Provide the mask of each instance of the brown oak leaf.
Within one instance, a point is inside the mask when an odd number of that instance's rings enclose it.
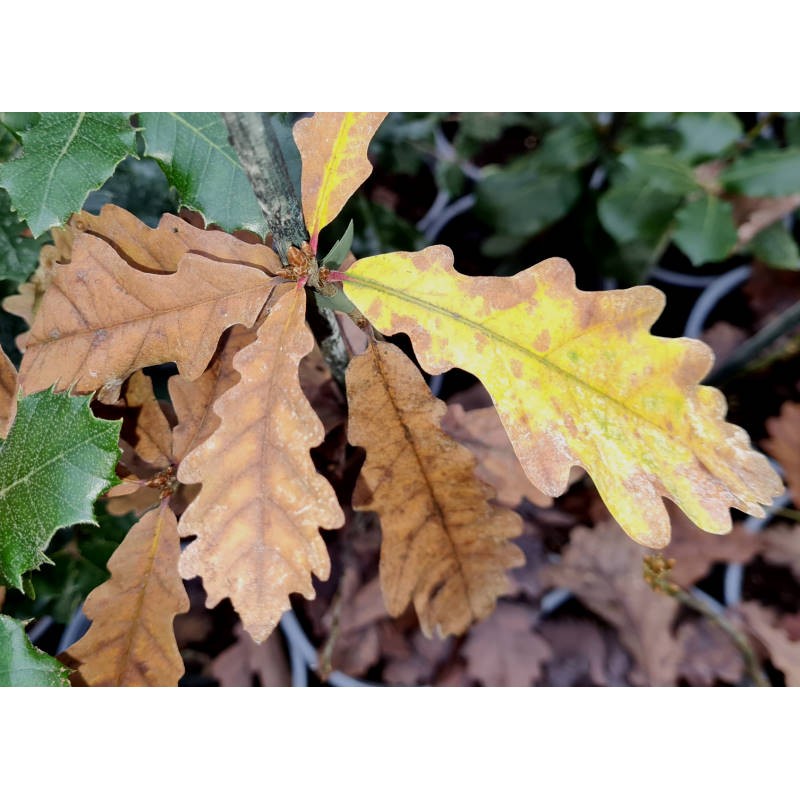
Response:
[[[258,685],[265,687],[291,687],[291,675],[286,655],[279,637],[272,637],[260,644],[256,644],[238,622],[234,628],[235,643],[220,653],[212,662],[211,673],[222,687],[252,687],[254,677],[258,679]]]
[[[178,573],[177,564],[180,551],[176,518],[165,501],[157,508],[152,510],[133,526],[108,562],[111,578],[91,592],[84,605],[84,611],[92,623],[86,635],[70,648],[68,656],[80,663],[80,676],[89,686],[174,686],[185,669],[175,642],[173,622],[175,616],[189,610],[189,600]]]
[[[104,387],[105,401],[115,401],[124,378],[145,366],[175,361],[180,372],[191,381],[201,375],[213,354],[222,331],[237,323],[252,325],[269,297],[277,280],[252,267],[216,261],[190,252],[183,257],[175,274],[149,274],[128,265],[104,239],[80,234],[75,240],[71,263],[59,269],[45,295],[31,330],[20,371],[20,381],[27,394],[55,385],[57,390],[72,387],[78,392],[90,392]]]
[[[493,491],[475,477],[475,460],[470,452],[444,433],[439,425],[447,406],[432,395],[418,369],[395,345],[377,342],[351,361],[346,376],[350,412],[349,441],[367,451],[362,477],[372,496],[367,502],[354,502],[354,508],[378,512],[383,535],[380,564],[380,578],[388,612],[398,617],[412,601],[425,635],[459,634],[491,612],[499,595],[511,590],[506,570],[522,563],[522,552],[508,540],[521,534],[521,519],[509,510],[490,505]]]
[[[305,322],[305,292],[291,287],[280,296],[259,329],[257,339],[234,357],[233,366],[242,378],[214,404],[214,413],[222,420],[217,430],[182,461],[177,475],[183,483],[202,483],[201,491],[180,520],[181,536],[196,536],[182,555],[180,569],[184,577],[202,576],[209,609],[228,596],[255,642],[265,641],[289,605],[289,593],[298,592],[309,598],[315,596],[310,573],[327,580],[331,562],[318,528],[336,529],[345,521],[331,486],[315,470],[309,451],[323,440],[322,426],[302,392],[298,377],[298,363],[314,344]]]

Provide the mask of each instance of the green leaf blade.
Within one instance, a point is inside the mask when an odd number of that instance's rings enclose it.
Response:
[[[0,581],[21,590],[23,574],[51,562],[43,552],[57,529],[82,522],[95,523],[93,504],[98,495],[117,482],[114,471],[119,454],[118,441],[121,421],[98,420],[91,412],[88,398],[55,393],[45,390],[20,399],[16,418],[7,438],[0,446]]]
[[[737,241],[737,233],[731,205],[710,194],[706,194],[701,197],[688,203],[676,214],[676,225],[673,235],[673,240],[691,260],[694,266],[723,260],[729,256]]]
[[[11,209],[11,202],[8,193],[0,189],[0,280],[9,280],[17,284],[26,280],[36,267],[41,243],[24,235],[27,226],[18,219]]]
[[[31,643],[25,632],[23,623],[10,617],[0,614],[0,687],[68,687],[70,670],[54,658],[41,651]]]
[[[27,222],[34,236],[38,237],[51,227],[63,224],[73,212],[80,210],[89,193],[98,188],[112,175],[118,163],[129,155],[135,156],[135,132],[130,123],[128,113],[43,113],[35,125],[22,134],[23,153],[21,157],[0,166],[0,186],[6,189],[19,216]]]
[[[163,169],[170,183],[177,189],[181,204],[202,214],[207,224],[217,224],[229,232],[239,229],[251,230],[262,236],[268,232],[265,219],[243,168],[235,151],[228,142],[228,132],[221,115],[213,112],[189,113],[141,113],[139,117],[145,144],[145,155],[155,159]]]
[[[726,191],[757,197],[787,196],[800,192],[800,146],[777,151],[765,151],[757,152],[736,161],[719,176]]]

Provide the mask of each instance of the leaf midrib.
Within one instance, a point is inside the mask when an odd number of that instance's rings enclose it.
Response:
[[[627,413],[663,432],[663,427],[653,420],[645,416],[618,398],[611,395],[577,375],[564,369],[546,358],[508,338],[501,333],[486,327],[455,312],[413,295],[407,294],[390,286],[361,276],[356,276],[350,271],[346,282],[372,289],[377,293],[383,293],[397,298],[412,305],[416,305],[429,311],[449,318],[456,322],[485,335],[521,354],[524,358],[531,359],[561,375],[569,381],[577,384],[620,408]],[[468,370],[465,365],[455,365]]]

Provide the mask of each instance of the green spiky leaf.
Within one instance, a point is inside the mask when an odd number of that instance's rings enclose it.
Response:
[[[166,174],[168,180],[177,190],[181,204],[202,214],[207,224],[216,224],[228,231],[239,229],[251,230],[263,236],[267,233],[266,222],[237,154],[228,142],[228,131],[220,114],[211,112],[191,113],[158,112],[140,114],[139,119],[145,144],[145,155],[157,160]]]
[[[19,218],[26,220],[34,236],[39,236],[51,227],[63,224],[73,212],[80,210],[90,191],[99,188],[113,173],[117,164],[129,155],[135,156],[135,131],[131,126],[128,113],[43,113],[37,124],[21,134],[23,149],[21,157],[0,166],[0,186],[7,189]]]
[[[89,398],[58,394],[45,390],[20,399],[15,420],[5,441],[0,446],[0,582],[22,590],[22,575],[50,561],[44,552],[56,530],[66,526],[84,522],[94,523],[93,504],[98,495],[117,482],[114,471],[119,452],[117,442],[122,422],[96,419],[89,408]]]
[[[68,687],[70,670],[54,658],[34,647],[26,635],[23,623],[10,617],[0,614],[0,687]]]

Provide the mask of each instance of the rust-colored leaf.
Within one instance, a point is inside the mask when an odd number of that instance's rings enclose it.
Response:
[[[618,528],[611,520],[592,529],[579,527],[573,530],[569,544],[562,554],[562,562],[545,570],[553,585],[568,589],[576,594],[589,608],[616,628],[624,645],[635,659],[636,664],[630,679],[638,685],[671,686],[675,684],[682,651],[671,630],[678,607],[674,599],[653,591],[643,578],[642,559],[648,552],[632,540],[618,535]]]
[[[766,427],[770,436],[763,444],[764,449],[779,462],[784,471],[784,476],[794,503],[796,507],[800,507],[800,403],[786,402],[781,406],[780,416],[766,420]]]
[[[314,597],[311,572],[326,580],[330,567],[327,551],[317,528],[335,529],[345,522],[330,484],[316,472],[308,450],[323,441],[323,428],[302,392],[298,378],[298,363],[314,344],[304,320],[305,294],[301,289],[286,290],[259,329],[258,338],[233,359],[233,366],[242,378],[214,404],[214,412],[222,421],[214,433],[184,459],[177,474],[183,483],[202,483],[201,491],[180,520],[181,536],[197,536],[182,554],[180,570],[184,577],[202,576],[210,608],[229,596],[246,629],[257,643],[265,640],[289,605],[289,593],[298,592],[309,598]]]
[[[113,401],[123,380],[138,369],[150,365],[176,361],[179,371],[192,381],[201,375],[213,354],[222,331],[238,322],[250,327],[270,295],[276,280],[251,267],[221,262],[194,253],[185,254],[175,274],[149,274],[131,267],[101,238],[80,234],[74,242],[72,262],[58,269],[35,318],[20,371],[20,381],[27,394],[55,385],[58,391],[73,386],[76,392],[91,392],[104,386],[106,398]]]
[[[0,349],[0,440],[5,438],[16,414],[17,394],[17,372],[5,352]]]
[[[669,541],[670,525],[662,497],[671,498],[701,529],[722,534],[731,528],[730,506],[760,517],[782,484],[763,455],[753,451],[745,431],[724,421],[726,403],[719,390],[698,384],[713,363],[709,348],[696,340],[655,338],[648,331],[664,307],[663,293],[651,287],[589,293],[577,290],[572,269],[564,259],[551,258],[512,277],[468,277],[455,272],[451,250],[436,245],[417,253],[395,253],[358,260],[348,271],[344,289],[349,298],[383,334],[408,333],[423,368],[434,375],[456,366],[474,373],[488,389],[527,476],[544,492],[554,497],[565,490],[573,464],[586,468],[611,512],[630,536],[649,547],[662,547]]]
[[[70,648],[69,655],[81,663],[80,674],[90,686],[171,686],[176,684],[184,670],[173,632],[173,617],[188,610],[189,600],[178,574],[179,541],[175,516],[165,502],[159,508],[151,510],[131,529],[108,563],[111,578],[92,592],[86,600],[84,611],[93,622],[86,635]]]
[[[372,494],[370,501],[355,507],[379,513],[383,535],[380,566],[381,583],[388,611],[397,617],[413,601],[423,631],[430,636],[435,629],[442,636],[462,633],[473,622],[490,614],[498,596],[511,589],[506,570],[523,562],[521,551],[507,540],[521,534],[521,521],[515,513],[489,504],[494,492],[475,477],[475,457],[441,430],[440,421],[446,410],[445,404],[432,396],[418,370],[400,350],[389,343],[377,343],[351,361],[346,376],[350,412],[349,437],[352,444],[366,448],[367,457],[361,473]]]
[[[363,112],[319,112],[312,117],[298,121],[294,127],[294,137],[302,158],[302,207],[313,250],[316,250],[317,240],[320,231],[337,216],[349,198],[371,173],[372,168],[367,158],[367,148],[375,132],[387,113]]]

